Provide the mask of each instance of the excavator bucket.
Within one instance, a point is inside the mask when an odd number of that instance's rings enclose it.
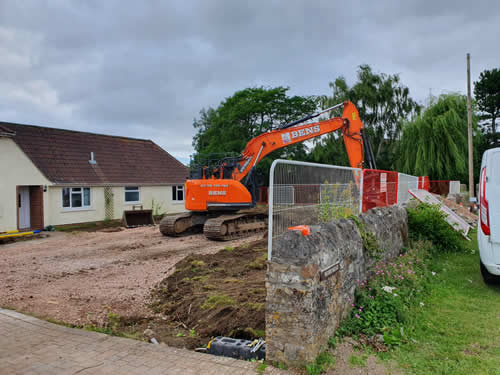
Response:
[[[128,210],[123,212],[123,218],[122,220],[124,225],[128,228],[132,228],[140,226],[144,226],[155,225],[155,222],[153,217],[152,210],[144,210],[141,205],[140,209],[136,209],[133,206],[133,210]]]

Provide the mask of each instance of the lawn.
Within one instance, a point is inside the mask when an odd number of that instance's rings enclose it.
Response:
[[[469,244],[470,251],[465,254],[448,253],[436,257],[433,266],[436,274],[431,282],[429,295],[424,299],[424,305],[413,308],[411,320],[406,335],[409,342],[398,347],[393,351],[381,354],[382,359],[395,360],[409,374],[500,374],[500,286],[488,286],[483,282],[479,269],[479,257],[475,232],[470,234],[473,239]]]

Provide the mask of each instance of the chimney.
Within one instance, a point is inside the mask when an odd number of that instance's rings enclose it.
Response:
[[[94,152],[92,152],[91,151],[90,156],[89,164],[93,165],[97,164],[96,160],[94,158]]]

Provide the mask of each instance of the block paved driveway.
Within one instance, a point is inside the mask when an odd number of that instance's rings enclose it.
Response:
[[[173,348],[163,345],[155,345],[135,340],[111,336],[99,333],[65,327],[41,320],[9,310],[0,309],[0,375],[27,374],[31,375],[46,374],[54,375],[61,374],[111,374],[115,375],[144,374],[201,374],[205,375],[220,374],[224,375],[257,374],[257,364],[249,362],[214,356],[181,349]],[[285,374],[286,372],[268,367],[264,374]]]

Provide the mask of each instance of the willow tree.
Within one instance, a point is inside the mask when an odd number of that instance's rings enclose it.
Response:
[[[413,120],[404,124],[399,145],[399,158],[397,164],[398,170],[414,175],[426,175],[434,179],[457,180],[466,181],[468,173],[467,99],[464,95],[454,94],[447,94],[436,98],[431,98],[431,102],[424,112]],[[473,124],[476,146],[481,140],[481,134],[477,129],[477,118],[473,116]]]

